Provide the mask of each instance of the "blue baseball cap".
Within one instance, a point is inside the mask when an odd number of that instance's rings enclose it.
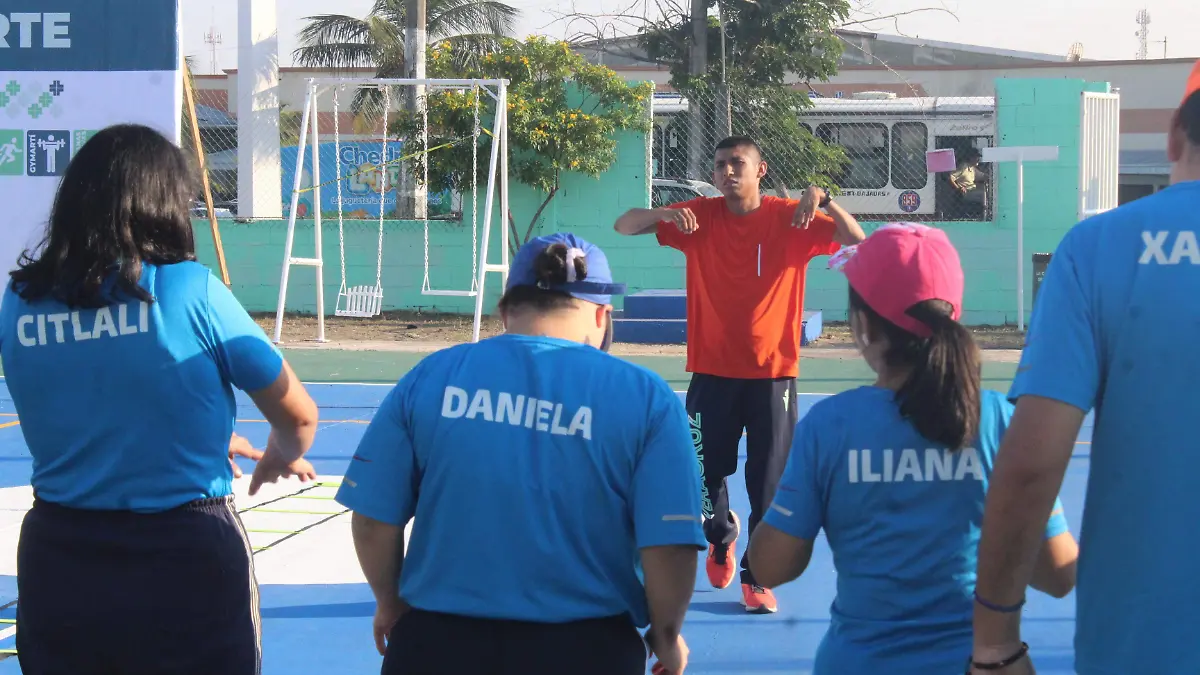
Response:
[[[560,232],[532,239],[521,247],[511,262],[506,291],[518,286],[539,286],[535,270],[535,260],[544,250],[553,244],[565,244],[568,249],[568,261],[577,256],[586,259],[587,272],[585,279],[575,279],[574,264],[567,264],[568,282],[540,287],[550,290],[562,291],[578,299],[600,305],[611,304],[611,295],[624,295],[627,285],[613,282],[611,270],[605,255],[600,248],[573,234]]]

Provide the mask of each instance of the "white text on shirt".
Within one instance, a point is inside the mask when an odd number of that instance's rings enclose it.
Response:
[[[1144,246],[1142,254],[1138,263],[1144,265],[1152,263],[1170,265],[1177,265],[1186,258],[1187,262],[1193,265],[1200,265],[1200,249],[1195,232],[1188,230],[1181,230],[1175,234],[1169,255],[1163,250],[1168,238],[1172,233],[1166,230],[1157,232],[1143,231],[1142,238]]]
[[[490,422],[503,423],[558,435],[582,435],[583,439],[591,440],[592,410],[587,406],[580,406],[572,416],[569,425],[563,427],[564,409],[563,404],[505,392],[496,392],[494,402],[492,392],[486,389],[480,389],[471,394],[459,387],[447,386],[444,392],[441,414],[445,418],[483,419]]]
[[[931,448],[924,450],[923,458],[917,449],[906,448],[901,450],[886,449],[876,452],[866,449],[849,451],[848,471],[850,483],[855,483],[951,480],[960,481],[968,477],[978,480],[983,480],[982,464],[975,448],[966,448],[956,451]]]
[[[143,301],[115,305],[115,318],[113,306],[106,306],[95,310],[95,315],[90,320],[79,311],[44,314],[22,314],[17,321],[17,336],[21,345],[27,347],[46,345],[52,341],[61,344],[69,341],[80,342],[96,338],[123,336],[149,332],[149,304]],[[136,313],[136,324],[132,322]]]

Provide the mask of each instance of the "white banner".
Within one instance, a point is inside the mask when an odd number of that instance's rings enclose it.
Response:
[[[71,158],[96,131],[117,123],[139,123],[155,128],[179,144],[182,107],[182,85],[178,0],[7,0],[0,12],[0,207],[0,265],[6,273],[15,267],[22,252],[37,246],[43,236],[59,181]]]

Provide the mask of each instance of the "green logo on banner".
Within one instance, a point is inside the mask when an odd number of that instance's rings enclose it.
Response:
[[[85,143],[98,133],[98,130],[75,130],[73,133],[72,156],[73,157]]]
[[[25,152],[24,132],[22,130],[0,129],[0,176],[24,176]]]
[[[64,84],[59,79],[48,82],[19,82],[15,79],[0,83],[0,109],[10,120],[23,115],[29,119],[36,120],[48,114],[56,117],[62,113],[61,97],[65,90]]]

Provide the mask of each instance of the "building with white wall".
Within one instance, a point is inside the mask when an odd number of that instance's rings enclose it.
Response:
[[[1166,130],[1194,58],[1113,61],[1068,60],[1067,56],[996,49],[973,45],[939,42],[857,31],[840,31],[845,47],[838,74],[828,82],[798,83],[820,97],[844,97],[867,91],[887,91],[899,96],[972,97],[994,95],[994,81],[999,78],[1072,78],[1108,82],[1121,93],[1120,189],[1122,202],[1148,194],[1167,185],[1169,167],[1166,156]],[[656,82],[660,91],[670,91],[668,69],[649,62],[632,38],[620,38],[578,45],[577,50],[591,62],[604,64],[632,80]],[[369,78],[372,70],[335,71],[306,68],[280,68],[279,101],[287,109],[299,111],[303,105],[307,77],[347,75]],[[236,115],[237,70],[228,70],[222,75],[195,75],[199,103]]]

